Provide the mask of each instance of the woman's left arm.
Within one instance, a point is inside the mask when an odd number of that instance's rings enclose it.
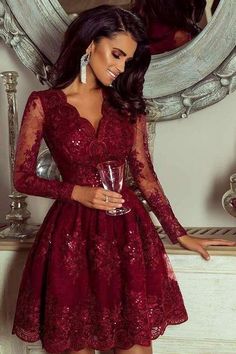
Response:
[[[205,239],[189,236],[185,230],[178,221],[174,214],[170,204],[164,192],[153,167],[148,147],[148,140],[146,124],[146,115],[142,115],[137,118],[134,129],[134,139],[132,148],[128,158],[128,161],[131,172],[136,183],[149,204],[152,210],[155,214],[160,222],[164,230],[172,242],[175,243],[179,242],[184,248],[200,253],[207,260],[209,256],[205,248],[211,245],[222,245],[235,246],[236,243],[220,239]]]

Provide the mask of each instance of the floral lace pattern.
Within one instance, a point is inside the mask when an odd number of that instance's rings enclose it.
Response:
[[[14,182],[17,189],[25,193],[56,199],[46,216],[37,234],[25,266],[18,297],[13,332],[25,341],[32,342],[41,339],[43,347],[50,353],[56,353],[68,350],[78,350],[89,347],[99,350],[107,350],[115,347],[127,349],[135,344],[150,345],[151,341],[163,333],[167,325],[181,323],[187,320],[187,314],[177,282],[162,243],[146,210],[130,188],[125,184],[122,191],[125,200],[131,207],[131,213],[117,217],[110,217],[104,211],[88,208],[71,199],[72,188],[77,184],[95,186],[102,186],[96,167],[98,162],[112,159],[127,160],[137,184],[155,212],[173,242],[185,232],[175,217],[153,170],[148,150],[145,122],[145,117],[140,117],[135,124],[120,118],[117,112],[109,106],[104,95],[103,116],[96,133],[88,120],[79,116],[75,108],[68,104],[63,91],[50,89],[45,91],[31,94],[25,109],[18,141],[14,174]],[[37,156],[42,137],[44,138],[60,171],[63,181],[45,180],[37,176],[35,171]]]
[[[153,167],[148,148],[148,141],[146,125],[146,120],[144,116],[140,116],[135,127],[134,143],[128,158],[129,166],[135,181],[142,193],[143,193],[151,208],[159,220],[163,228],[173,243],[177,243],[177,238],[186,234],[185,230],[178,222],[172,210],[169,202],[164,193]]]

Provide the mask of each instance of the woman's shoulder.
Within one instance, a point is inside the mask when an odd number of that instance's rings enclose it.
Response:
[[[32,96],[44,94],[45,93],[51,89],[49,88],[42,90],[34,90],[30,92],[29,96],[31,96],[34,95]]]
[[[40,90],[35,91],[37,90],[35,90],[30,93],[30,96],[38,96],[39,98],[50,97],[56,94],[58,95],[58,91],[60,90],[52,88],[46,88],[48,89]]]
[[[48,88],[44,90],[32,91],[30,95],[29,96],[28,101],[30,100],[40,101],[44,109],[48,107],[50,105],[51,108],[57,105],[58,105],[60,94],[60,90],[52,88]]]

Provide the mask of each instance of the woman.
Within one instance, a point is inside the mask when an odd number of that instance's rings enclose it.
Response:
[[[201,30],[196,24],[200,21],[206,6],[206,0],[133,0],[133,11],[141,17],[147,28],[148,35],[150,42],[150,46],[151,54],[158,54],[175,49],[185,44],[194,38]]]
[[[13,331],[23,340],[32,342],[41,339],[44,348],[51,353],[59,352],[89,354],[95,349],[104,350],[113,349],[120,354],[129,348],[132,353],[151,353],[151,340],[163,333],[167,325],[180,323],[188,320],[180,291],[162,244],[146,210],[133,192],[125,184],[121,194],[103,189],[98,175],[97,163],[108,160],[128,161],[135,180],[173,242],[178,242],[186,248],[197,251],[207,259],[208,254],[204,247],[211,244],[234,244],[223,240],[211,241],[189,237],[176,219],[159,183],[152,166],[148,150],[144,101],[142,95],[144,76],[150,61],[146,35],[139,19],[128,11],[109,6],[101,6],[84,12],[70,26],[66,34],[61,53],[55,67],[55,88],[32,93],[26,106],[20,132],[15,163],[14,184],[20,192],[57,199],[49,211],[36,237],[25,267],[19,293]],[[59,168],[63,181],[50,181],[37,177],[35,173],[37,154],[43,136]],[[120,206],[125,202],[133,209],[124,216],[111,217],[104,212]]]

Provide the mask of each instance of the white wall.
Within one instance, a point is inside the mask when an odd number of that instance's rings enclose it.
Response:
[[[236,226],[236,220],[225,212],[221,205],[222,196],[229,188],[229,176],[236,171],[236,121],[235,117],[236,103],[235,101],[236,93],[234,93],[215,105],[193,114],[189,118],[160,123],[157,127],[156,132],[155,150],[154,161],[156,170],[178,218],[186,226]]]
[[[194,114],[187,119],[177,120],[158,124],[155,145],[155,155],[154,162],[156,170],[166,193],[180,221],[186,226],[235,226],[235,219],[225,213],[221,205],[222,194],[229,188],[229,176],[236,171],[236,120],[234,116],[236,105],[235,100],[236,94],[234,93],[216,105]],[[6,96],[2,82],[0,82],[0,152],[0,221],[4,221],[5,215],[9,208],[8,195],[9,191],[8,140],[7,109]],[[0,72],[7,70],[15,70],[20,74],[17,97],[19,116],[20,120],[27,97],[31,91],[44,89],[32,73],[21,64],[12,50],[7,47],[4,43],[0,41]],[[33,197],[28,197],[29,209],[32,214],[32,222],[41,222],[52,201],[43,198]]]

